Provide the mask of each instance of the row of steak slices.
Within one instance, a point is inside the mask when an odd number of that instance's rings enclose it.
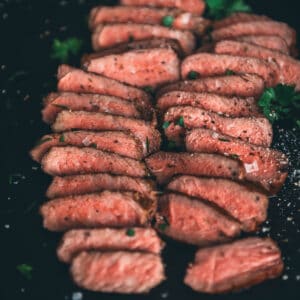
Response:
[[[268,196],[279,190],[286,177],[287,161],[283,154],[268,148],[272,140],[272,127],[261,114],[256,103],[265,86],[272,86],[279,82],[297,83],[297,78],[278,73],[278,60],[208,53],[227,41],[206,44],[195,54],[179,60],[195,50],[195,35],[202,36],[209,22],[198,15],[204,10],[202,1],[154,1],[122,0],[123,6],[94,8],[90,16],[90,26],[93,31],[92,39],[94,50],[101,51],[82,57],[82,70],[63,65],[58,70],[58,92],[50,94],[44,101],[43,120],[51,125],[54,133],[44,137],[31,153],[34,159],[42,163],[43,170],[54,177],[46,196],[51,199],[42,206],[41,211],[46,229],[57,231],[67,231],[58,250],[59,259],[71,264],[71,271],[76,283],[85,288],[97,291],[132,293],[146,292],[164,279],[163,265],[159,256],[163,244],[153,229],[147,228],[156,211],[156,185],[149,177],[149,171],[166,191],[159,200],[159,210],[156,216],[156,229],[175,239],[201,246],[224,242],[238,236],[241,231],[252,232],[267,218]],[[283,268],[279,250],[271,240],[251,238],[222,246],[199,250],[195,262],[188,271],[184,282],[195,290],[216,293],[248,286],[279,274]],[[234,24],[253,22],[254,31],[241,29],[242,34],[232,37],[232,42],[262,49],[283,57],[286,64],[296,61],[286,54],[294,51],[294,42],[288,43],[275,32],[263,31],[260,21],[275,23],[286,29],[286,25],[255,15],[237,14],[214,24],[214,33]],[[163,121],[166,138],[190,152],[172,153],[160,152],[149,156],[160,149],[160,135],[155,127]],[[140,88],[146,86],[157,89],[158,122],[149,95]],[[161,26],[162,18],[167,15],[174,18],[171,28]],[[209,268],[213,264],[234,271],[226,274]],[[192,75],[201,75],[201,79],[177,82]],[[202,256],[214,261],[209,264],[203,263]],[[164,8],[144,7],[145,4],[157,6],[169,6]],[[229,70],[237,74],[223,76]]]

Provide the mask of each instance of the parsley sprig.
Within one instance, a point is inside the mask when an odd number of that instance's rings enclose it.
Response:
[[[209,17],[215,19],[220,19],[228,16],[235,12],[250,12],[252,11],[250,6],[246,4],[244,0],[206,0],[207,8],[207,12]]]
[[[16,267],[19,272],[28,280],[32,279],[32,275],[33,267],[31,265],[25,264],[21,264]]]
[[[295,86],[279,84],[273,88],[266,88],[264,92],[260,98],[258,104],[262,109],[265,116],[269,119],[271,123],[282,120],[289,120],[291,121],[300,127],[300,93],[295,91]]]

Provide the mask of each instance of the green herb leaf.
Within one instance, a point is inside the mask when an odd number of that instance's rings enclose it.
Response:
[[[65,142],[65,138],[64,134],[61,134],[59,140],[60,143],[64,143]]]
[[[230,154],[230,156],[229,154],[230,158],[235,159],[239,159],[239,156],[236,154]]]
[[[170,122],[169,121],[165,121],[162,126],[163,129],[167,129],[170,125]]]
[[[132,237],[135,235],[135,230],[131,228],[129,228],[128,230],[127,228],[126,235]]]
[[[164,216],[162,222],[159,223],[157,227],[158,227],[159,230],[164,231],[166,230],[169,225],[168,219]]]
[[[154,91],[153,87],[150,86],[146,86],[142,89],[146,92],[152,94],[154,94]]]
[[[207,12],[209,17],[215,19],[220,19],[228,16],[236,12],[250,12],[252,11],[250,6],[246,4],[244,0],[206,0],[207,8]]]
[[[264,92],[258,101],[258,105],[262,108],[264,115],[268,118],[271,123],[281,120],[289,120],[298,125],[298,120],[300,113],[300,93],[295,91],[295,86],[279,84],[273,88],[266,88]]]
[[[47,142],[52,140],[52,138],[48,137],[49,138],[44,138],[38,141],[35,145],[36,146],[42,145],[43,144]]]
[[[97,144],[96,143],[92,143],[88,146],[93,148],[96,149],[97,149]]]
[[[174,21],[174,17],[169,15],[165,16],[164,16],[162,20],[162,24],[167,27],[171,27]]]
[[[184,128],[185,127],[184,123],[184,119],[182,115],[176,123],[176,125],[178,125]]]
[[[194,80],[198,78],[200,74],[198,72],[194,71],[190,71],[187,76],[189,78],[187,79]]]
[[[67,39],[62,41],[57,39],[54,39],[52,47],[52,52],[51,57],[58,60],[63,63],[66,63],[69,59],[71,54],[72,55],[77,55],[79,52],[82,46],[83,41],[77,38],[69,38]]]
[[[167,148],[170,150],[172,150],[176,148],[176,143],[173,141],[168,141]]]
[[[146,137],[146,148],[148,154],[149,152],[150,146],[148,137]]]
[[[227,71],[226,69],[225,75],[228,75],[226,76],[230,75],[234,75],[237,74],[233,71],[228,69]]]
[[[219,141],[226,142],[230,142],[230,140],[225,138],[218,138]]]
[[[29,280],[32,279],[32,273],[33,267],[27,264],[21,264],[16,267],[19,272],[27,279]]]

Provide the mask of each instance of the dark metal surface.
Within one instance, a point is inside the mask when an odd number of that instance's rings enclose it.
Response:
[[[260,235],[273,237],[279,244],[282,250],[285,263],[285,268],[282,278],[267,282],[244,292],[222,296],[209,296],[202,294],[197,294],[181,283],[188,263],[192,261],[195,248],[170,242],[164,252],[164,258],[168,280],[149,294],[144,296],[130,296],[111,295],[82,291],[70,281],[67,267],[57,261],[55,251],[60,235],[47,232],[42,229],[41,220],[38,214],[38,206],[45,200],[44,193],[50,178],[41,172],[39,166],[31,161],[27,154],[29,149],[42,134],[48,132],[49,128],[41,121],[40,112],[42,96],[55,89],[55,74],[58,63],[50,58],[50,48],[54,38],[62,39],[74,36],[85,39],[85,51],[89,51],[90,37],[86,24],[87,14],[91,7],[102,2],[93,0],[53,1],[0,1],[0,31],[1,35],[0,54],[0,121],[1,127],[0,168],[1,175],[0,188],[0,300],[31,299],[52,300],[83,299],[87,300],[100,299],[188,299],[299,299],[300,289],[300,201],[299,196],[300,174],[299,151],[300,147],[299,131],[275,127],[274,147],[283,151],[289,156],[291,162],[290,175],[285,186],[278,196],[270,199],[269,219],[263,226]],[[256,12],[267,14],[277,19],[287,22],[300,31],[300,21],[296,7],[297,1],[266,1],[251,1]],[[32,280],[27,280],[16,270],[16,266],[24,262],[33,266]],[[75,65],[79,63],[79,56],[71,63]]]

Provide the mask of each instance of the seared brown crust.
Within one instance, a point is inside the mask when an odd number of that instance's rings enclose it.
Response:
[[[173,107],[169,109],[164,116],[164,121],[167,122],[177,123],[181,117],[183,120],[185,129],[202,128],[210,129],[222,134],[224,134],[241,139],[244,141],[257,145],[270,146],[273,134],[271,123],[264,117],[256,118],[253,117],[249,118],[232,118],[221,116],[217,113],[209,112],[200,108],[188,106],[177,107]]]
[[[258,21],[270,21],[272,20],[268,17],[263,15],[258,15],[250,13],[239,12],[231,14],[229,17],[224,18],[220,20],[214,21],[213,26],[216,30],[217,29],[239,23],[251,22]]]
[[[108,55],[121,54],[133,50],[138,50],[158,48],[165,49],[171,49],[176,52],[179,57],[183,57],[183,53],[181,47],[177,41],[172,39],[154,38],[155,39],[145,40],[135,41],[121,44],[112,48],[102,50],[102,51],[95,52],[88,54],[83,55],[81,62],[83,66],[91,60],[97,58],[103,57]]]
[[[95,113],[79,111],[77,112],[63,111],[59,113],[55,122],[52,126],[53,131],[60,132],[77,129],[99,131],[123,131],[128,132],[128,131],[141,141],[143,148],[144,155],[147,155],[159,149],[161,140],[160,134],[150,123],[140,120],[100,113]]]
[[[172,193],[170,194],[166,194],[160,198],[158,212],[156,218],[156,228],[160,229],[161,232],[174,239],[188,243],[202,246],[219,242],[223,242],[239,235],[240,231],[240,225],[238,222],[223,214],[216,209],[198,199]]]
[[[120,176],[98,173],[100,174],[95,174],[75,175],[60,177],[54,177],[50,185],[47,190],[46,196],[49,198],[66,197],[64,196],[79,195],[89,193],[99,192],[104,190],[121,191],[126,191],[137,192],[145,198],[156,198],[155,184],[151,179],[134,178],[127,176]]]
[[[149,199],[145,199],[137,193],[125,192],[121,192],[104,191],[100,193],[80,195],[54,199],[47,202],[41,206],[40,211],[43,218],[43,224],[45,228],[51,231],[65,231],[70,229],[81,228],[106,227],[119,227],[142,226],[147,225],[152,215],[156,208],[156,204],[154,200]]]
[[[293,47],[296,43],[296,34],[295,30],[290,27],[285,23],[273,21],[255,21],[251,22],[247,22],[234,24],[218,29],[214,30],[211,34],[211,38],[215,41],[225,40],[246,35],[277,35],[284,39],[289,47]]]
[[[50,93],[44,100],[44,107],[42,111],[43,121],[49,124],[51,124],[55,121],[57,114],[63,110],[79,111],[102,112],[108,113],[114,115],[151,120],[151,114],[142,112],[148,108],[144,107],[138,103],[125,100],[117,97],[104,95],[94,94],[81,94],[66,92],[64,93]]]
[[[144,163],[130,158],[122,157],[116,154],[105,152],[91,148],[80,148],[67,146],[65,147],[52,147],[48,153],[44,155],[41,164],[44,172],[53,176],[72,175],[94,173],[109,173],[117,175],[123,175],[135,177],[142,177],[147,176],[148,173]]]
[[[236,182],[225,179],[211,178],[202,178],[191,176],[179,176],[171,181],[166,188],[173,192],[177,192],[188,195],[188,196],[203,199],[212,203],[221,208],[241,223],[243,230],[249,232],[257,230],[259,225],[265,221],[267,217],[268,199],[266,195],[254,189]]]
[[[141,87],[150,86],[154,88],[160,85],[176,81],[178,81],[180,77],[180,62],[176,52],[171,49],[161,48],[154,48],[152,49],[133,50],[120,54],[108,55],[103,57],[91,59],[85,66],[87,71],[99,74],[134,86]]]
[[[174,91],[165,94],[158,98],[156,106],[159,111],[164,112],[168,109],[172,107],[179,106],[188,106],[197,107],[220,114],[233,117],[263,116],[262,115],[258,106],[255,98],[251,97],[244,98],[238,97],[229,97],[211,93],[201,93],[178,91]]]
[[[208,293],[222,293],[229,292],[251,287],[266,280],[278,277],[282,272],[283,268],[283,264],[280,251],[276,244],[269,238],[249,238],[237,241],[230,244],[217,246],[199,250],[196,254],[195,262],[189,266],[184,281],[186,284],[196,291]]]
[[[215,153],[232,156],[244,163],[246,172],[245,177],[248,180],[259,184],[270,193],[274,194],[280,190],[287,176],[288,160],[284,154],[276,150],[271,149],[258,146],[244,142],[238,139],[223,135],[210,130],[202,129],[196,129],[187,133],[185,141],[187,151],[194,153],[194,152]]]
[[[153,175],[156,176],[157,181],[161,184],[165,183],[173,177],[178,174],[201,176],[224,177],[222,178],[240,179],[244,178],[244,169],[238,162],[229,158],[219,155],[192,153],[175,153],[159,152],[147,157],[146,162],[147,166]]]
[[[249,57],[256,57],[262,59],[268,60],[272,59],[278,64],[280,68],[279,77],[279,82],[286,84],[292,85],[296,85],[296,89],[300,91],[300,62],[297,60],[289,56],[279,52],[255,45],[243,42],[229,41],[222,41],[216,44],[215,49],[216,53],[220,53],[236,55],[244,56]]]
[[[206,77],[220,75],[225,75],[228,70],[232,71],[238,74],[254,74],[258,75],[263,78],[267,86],[273,86],[277,84],[279,80],[279,68],[277,64],[271,61],[266,61],[258,58],[246,57],[229,55],[202,53],[198,53],[187,57],[183,60],[181,67],[181,75],[183,79],[187,79],[191,71],[197,72],[202,77]]]
[[[100,292],[104,292],[130,294],[147,293],[165,279],[164,272],[164,268],[160,256],[154,254],[148,253],[118,251],[116,252],[108,252],[104,253],[100,252],[83,252],[76,257],[72,262],[71,269],[71,274],[76,284],[83,288],[94,291]]]
[[[185,54],[190,54],[195,49],[196,43],[195,36],[189,31],[185,30],[181,30],[171,29],[164,26],[157,25],[133,24],[124,24],[116,23],[114,24],[98,25],[93,33],[92,38],[92,46],[95,51],[115,46],[121,43],[129,42],[132,39],[137,40],[141,40],[157,38],[164,38],[177,40],[183,50]]]
[[[173,83],[161,88],[158,92],[158,97],[168,92],[174,91],[178,91],[195,92],[200,93],[205,92],[214,93],[227,96],[254,97],[259,97],[262,93],[264,89],[264,82],[262,78],[256,75],[248,74],[243,75],[234,75],[222,76],[203,78],[195,80],[189,80],[181,81],[177,83]]]
[[[151,7],[129,6],[116,6],[112,7],[104,6],[100,6],[92,9],[90,14],[89,23],[90,28],[93,29],[99,24],[116,23],[129,23],[144,24],[161,25],[164,17],[167,16],[172,16],[174,19],[171,28],[196,31],[200,34],[204,33],[206,29],[210,23],[210,21],[198,16],[192,14],[188,12],[182,12],[181,10],[173,8],[162,8],[160,9]]]
[[[116,131],[90,132],[92,131],[70,131],[59,134],[51,134],[43,136],[37,146],[32,149],[30,153],[33,160],[40,162],[45,153],[53,146],[64,146],[68,145],[80,147],[90,147],[101,150],[118,154],[127,157],[140,160],[144,157],[142,144],[141,141],[128,132]]]
[[[94,250],[101,251],[133,251],[146,252],[155,254],[159,254],[164,246],[164,242],[160,239],[153,228],[135,228],[130,228],[130,232],[128,228],[120,229],[107,228],[99,229],[77,229],[66,232],[62,238],[59,246],[57,250],[57,255],[61,262],[70,263],[75,256],[81,252]],[[133,233],[131,236],[128,232]]]
[[[121,0],[119,4],[134,6],[132,5],[141,6],[150,6],[163,7],[178,8],[181,10],[191,12],[195,14],[200,15],[204,13],[205,7],[205,2],[202,0],[150,0]]]
[[[71,67],[67,65],[60,65],[58,69],[58,75],[57,73],[58,82],[57,87],[58,91],[64,92],[87,93],[100,94],[114,96],[137,102],[150,107],[150,98],[148,94],[142,90],[137,88],[126,85],[115,80],[111,79],[98,75],[86,72],[82,70]]]

